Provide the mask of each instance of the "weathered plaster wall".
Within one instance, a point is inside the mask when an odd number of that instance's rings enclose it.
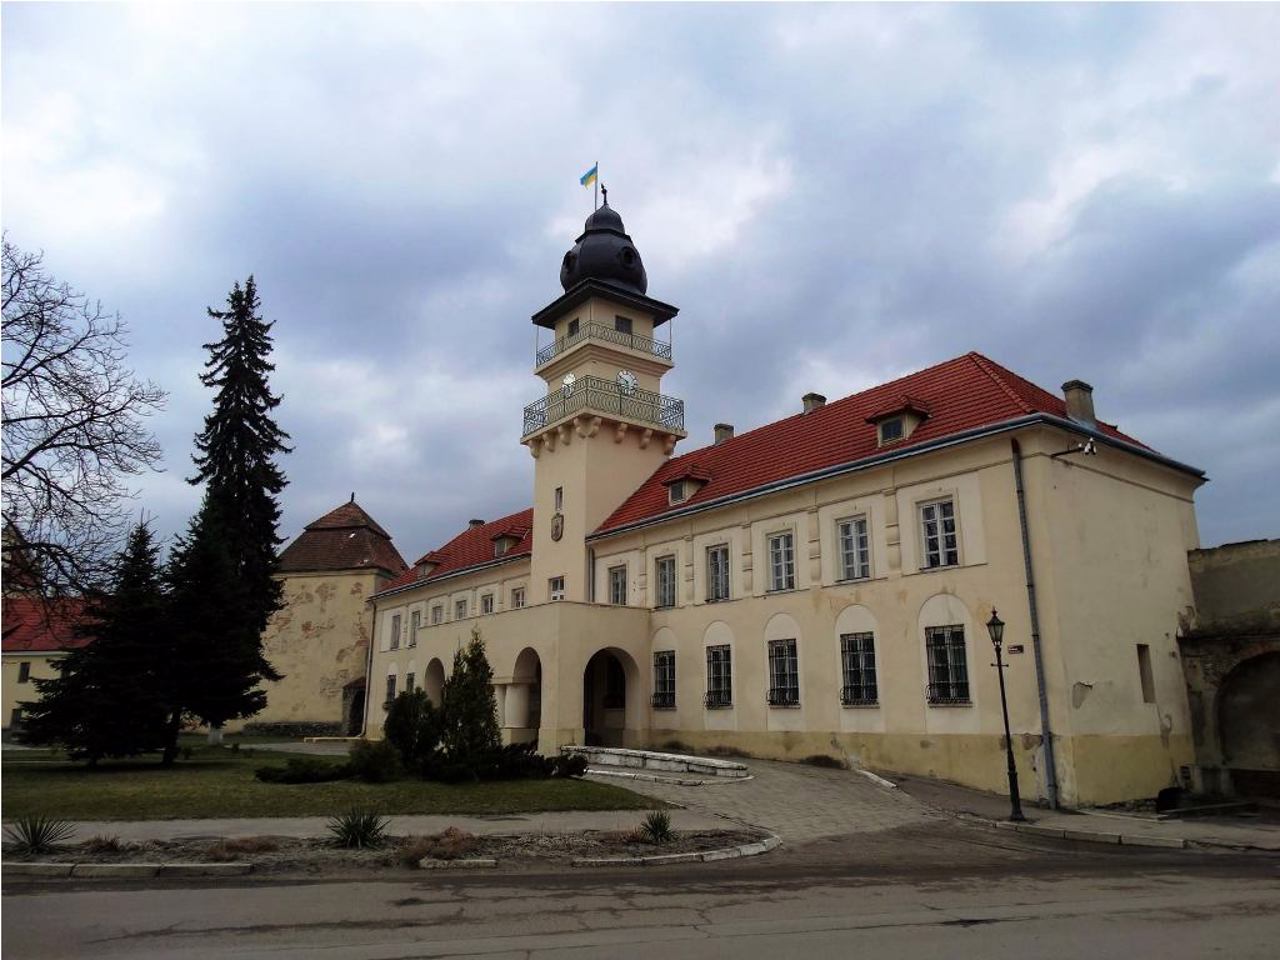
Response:
[[[33,680],[47,679],[58,675],[53,663],[66,655],[60,652],[48,653],[40,652],[3,653],[2,663],[3,673],[3,699],[2,703],[3,729],[11,729],[14,709],[21,703],[35,701],[39,699]],[[28,680],[22,683],[18,680],[23,662],[29,664]]]

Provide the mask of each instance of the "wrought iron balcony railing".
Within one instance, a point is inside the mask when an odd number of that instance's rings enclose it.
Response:
[[[591,410],[650,425],[672,432],[684,432],[684,401],[636,387],[628,387],[615,381],[584,375],[572,383],[525,407],[522,437],[526,437],[551,423],[557,422],[582,410]]]
[[[675,692],[655,692],[651,698],[651,706],[656,709],[674,709],[676,704]]]
[[[971,704],[969,693],[969,686],[967,681],[928,683],[926,690],[926,700],[931,705],[949,705],[966,706]]]
[[[768,705],[773,706],[791,707],[800,705],[799,689],[795,687],[783,687],[781,688],[769,688],[768,693]]]
[[[732,708],[732,696],[730,691],[726,690],[710,690],[705,695],[704,700],[705,706],[709,709]]]
[[[843,686],[841,692],[841,701],[844,706],[873,706],[878,705],[877,688],[873,685],[862,684],[858,685]]]
[[[671,344],[640,335],[622,332],[603,324],[589,323],[580,327],[578,331],[572,335],[560,338],[537,352],[535,366],[541,366],[572,347],[585,340],[596,340],[616,344],[669,361],[673,358]]]

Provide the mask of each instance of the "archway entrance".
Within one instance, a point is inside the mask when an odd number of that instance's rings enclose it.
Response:
[[[628,702],[636,697],[635,688],[638,672],[633,659],[623,651],[615,649],[603,649],[592,655],[584,670],[583,689],[583,727],[586,746],[623,747],[629,709],[634,711],[640,704]]]
[[[423,680],[423,686],[432,704],[439,709],[443,703],[443,688],[445,680],[445,673],[443,664],[439,658],[433,658],[428,665]]]
[[[542,675],[540,659],[536,651],[526,647],[518,656],[513,670],[511,682],[499,687],[499,691],[504,697],[503,723],[505,739],[509,742],[528,742],[537,740],[541,723],[541,687]]]
[[[343,732],[345,736],[358,736],[363,731],[365,707],[365,680],[361,678],[346,685],[343,690]]]
[[[1280,689],[1280,653],[1269,653],[1243,661],[1225,677],[1218,692],[1219,726],[1224,763],[1232,772],[1232,780],[1239,793],[1280,795],[1280,699],[1275,695]]]

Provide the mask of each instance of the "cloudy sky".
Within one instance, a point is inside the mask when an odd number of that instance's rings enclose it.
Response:
[[[477,516],[490,519],[529,504],[533,461],[518,443],[521,407],[539,396],[530,314],[559,294],[558,265],[592,206],[576,179],[595,159],[649,270],[650,294],[682,307],[675,325],[676,367],[663,389],[686,400],[693,450],[722,419],[743,430],[794,412],[809,389],[834,398],[975,348],[1053,390],[1070,377],[1092,382],[1099,415],[1169,455],[1206,469],[1213,480],[1197,495],[1204,544],[1280,534],[1280,108],[1280,6],[453,6],[301,4],[124,7],[5,3],[3,10],[3,224],[11,243],[44,251],[47,269],[119,311],[131,326],[133,365],[172,393],[155,427],[166,451],[166,472],[141,481],[141,500],[166,535],[183,527],[198,496],[189,485],[191,440],[211,400],[197,380],[204,342],[217,336],[204,311],[252,271],[275,329],[279,420],[293,438],[283,532],[289,536],[354,492],[411,560]],[[739,372],[749,367],[768,388],[751,390]]]

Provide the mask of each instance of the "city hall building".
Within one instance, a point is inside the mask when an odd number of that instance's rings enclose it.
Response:
[[[686,436],[683,403],[661,391],[675,358],[664,328],[678,308],[649,296],[645,269],[620,217],[607,203],[594,212],[560,268],[564,293],[531,317],[550,339],[533,360],[547,392],[524,408],[520,441],[534,459],[532,508],[468,527],[375,591],[364,732],[379,737],[388,700],[419,685],[437,700],[456,651],[477,630],[488,648],[504,737],[550,752],[565,744],[730,748],[756,756],[798,759],[821,753],[873,769],[931,776],[1000,792],[1007,790],[999,687],[986,622],[997,609],[1003,622],[1010,721],[1023,795],[1078,805],[1152,795],[1183,778],[1194,754],[1176,634],[1193,604],[1186,552],[1198,546],[1193,494],[1204,476],[1095,418],[1090,386],[1073,380],[1055,395],[975,352],[838,400],[807,394],[793,416],[741,434],[721,423],[711,444],[676,455]]]

